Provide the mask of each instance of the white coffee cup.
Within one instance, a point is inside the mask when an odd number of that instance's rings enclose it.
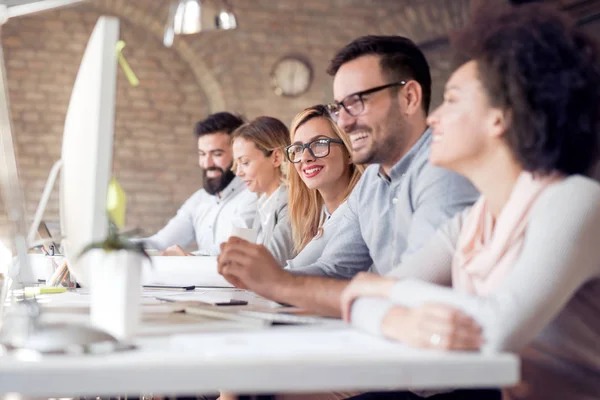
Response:
[[[254,229],[249,228],[233,227],[230,234],[230,237],[233,236],[240,238],[247,241],[251,243],[256,243],[257,239],[257,231]]]

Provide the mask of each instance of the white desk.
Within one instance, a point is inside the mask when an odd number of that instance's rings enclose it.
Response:
[[[137,341],[138,350],[101,356],[45,356],[40,359],[23,360],[11,355],[0,356],[0,393],[16,392],[29,396],[61,396],[106,395],[151,393],[167,395],[213,393],[221,390],[252,393],[342,390],[423,389],[447,387],[500,387],[515,384],[519,377],[519,362],[515,356],[507,354],[484,355],[476,353],[445,353],[418,350],[359,334],[337,321],[320,326],[286,327],[258,330],[232,322],[205,322],[177,316],[165,325],[168,315],[163,306],[147,304],[144,326]],[[47,316],[51,318],[82,320],[86,318],[85,295],[70,294],[52,295]],[[75,306],[67,311],[65,306]]]

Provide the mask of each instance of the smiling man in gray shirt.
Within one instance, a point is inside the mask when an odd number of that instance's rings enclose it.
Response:
[[[334,57],[328,71],[334,78],[334,96],[337,100],[328,106],[332,116],[351,139],[353,162],[360,164],[371,164],[347,201],[348,207],[321,257],[313,265],[299,266],[295,264],[293,270],[282,270],[265,248],[234,238],[223,244],[218,268],[224,277],[236,286],[249,289],[267,298],[301,307],[325,315],[340,316],[340,294],[348,283],[347,279],[368,268],[382,275],[401,262],[402,257],[419,249],[442,223],[474,202],[478,196],[474,187],[465,179],[447,170],[435,167],[428,163],[429,144],[432,139],[426,123],[431,93],[431,79],[428,64],[422,52],[408,39],[397,36],[364,36],[349,44]]]

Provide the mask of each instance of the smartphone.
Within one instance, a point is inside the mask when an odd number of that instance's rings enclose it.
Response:
[[[195,290],[195,285],[184,286],[172,285],[144,285],[143,287],[144,289],[157,290],[175,290],[190,291]]]

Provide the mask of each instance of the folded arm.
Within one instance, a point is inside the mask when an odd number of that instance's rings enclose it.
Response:
[[[433,302],[442,303],[458,308],[473,317],[483,328],[486,343],[484,348],[492,350],[518,351],[527,345],[563,308],[581,286],[591,279],[600,277],[600,191],[597,186],[586,186],[587,191],[572,190],[566,185],[561,192],[551,197],[541,198],[532,213],[521,255],[501,285],[486,297],[467,294],[431,283],[413,279],[404,279],[397,282],[391,290],[389,299],[393,304],[410,308]],[[352,317],[354,323],[354,309]]]

